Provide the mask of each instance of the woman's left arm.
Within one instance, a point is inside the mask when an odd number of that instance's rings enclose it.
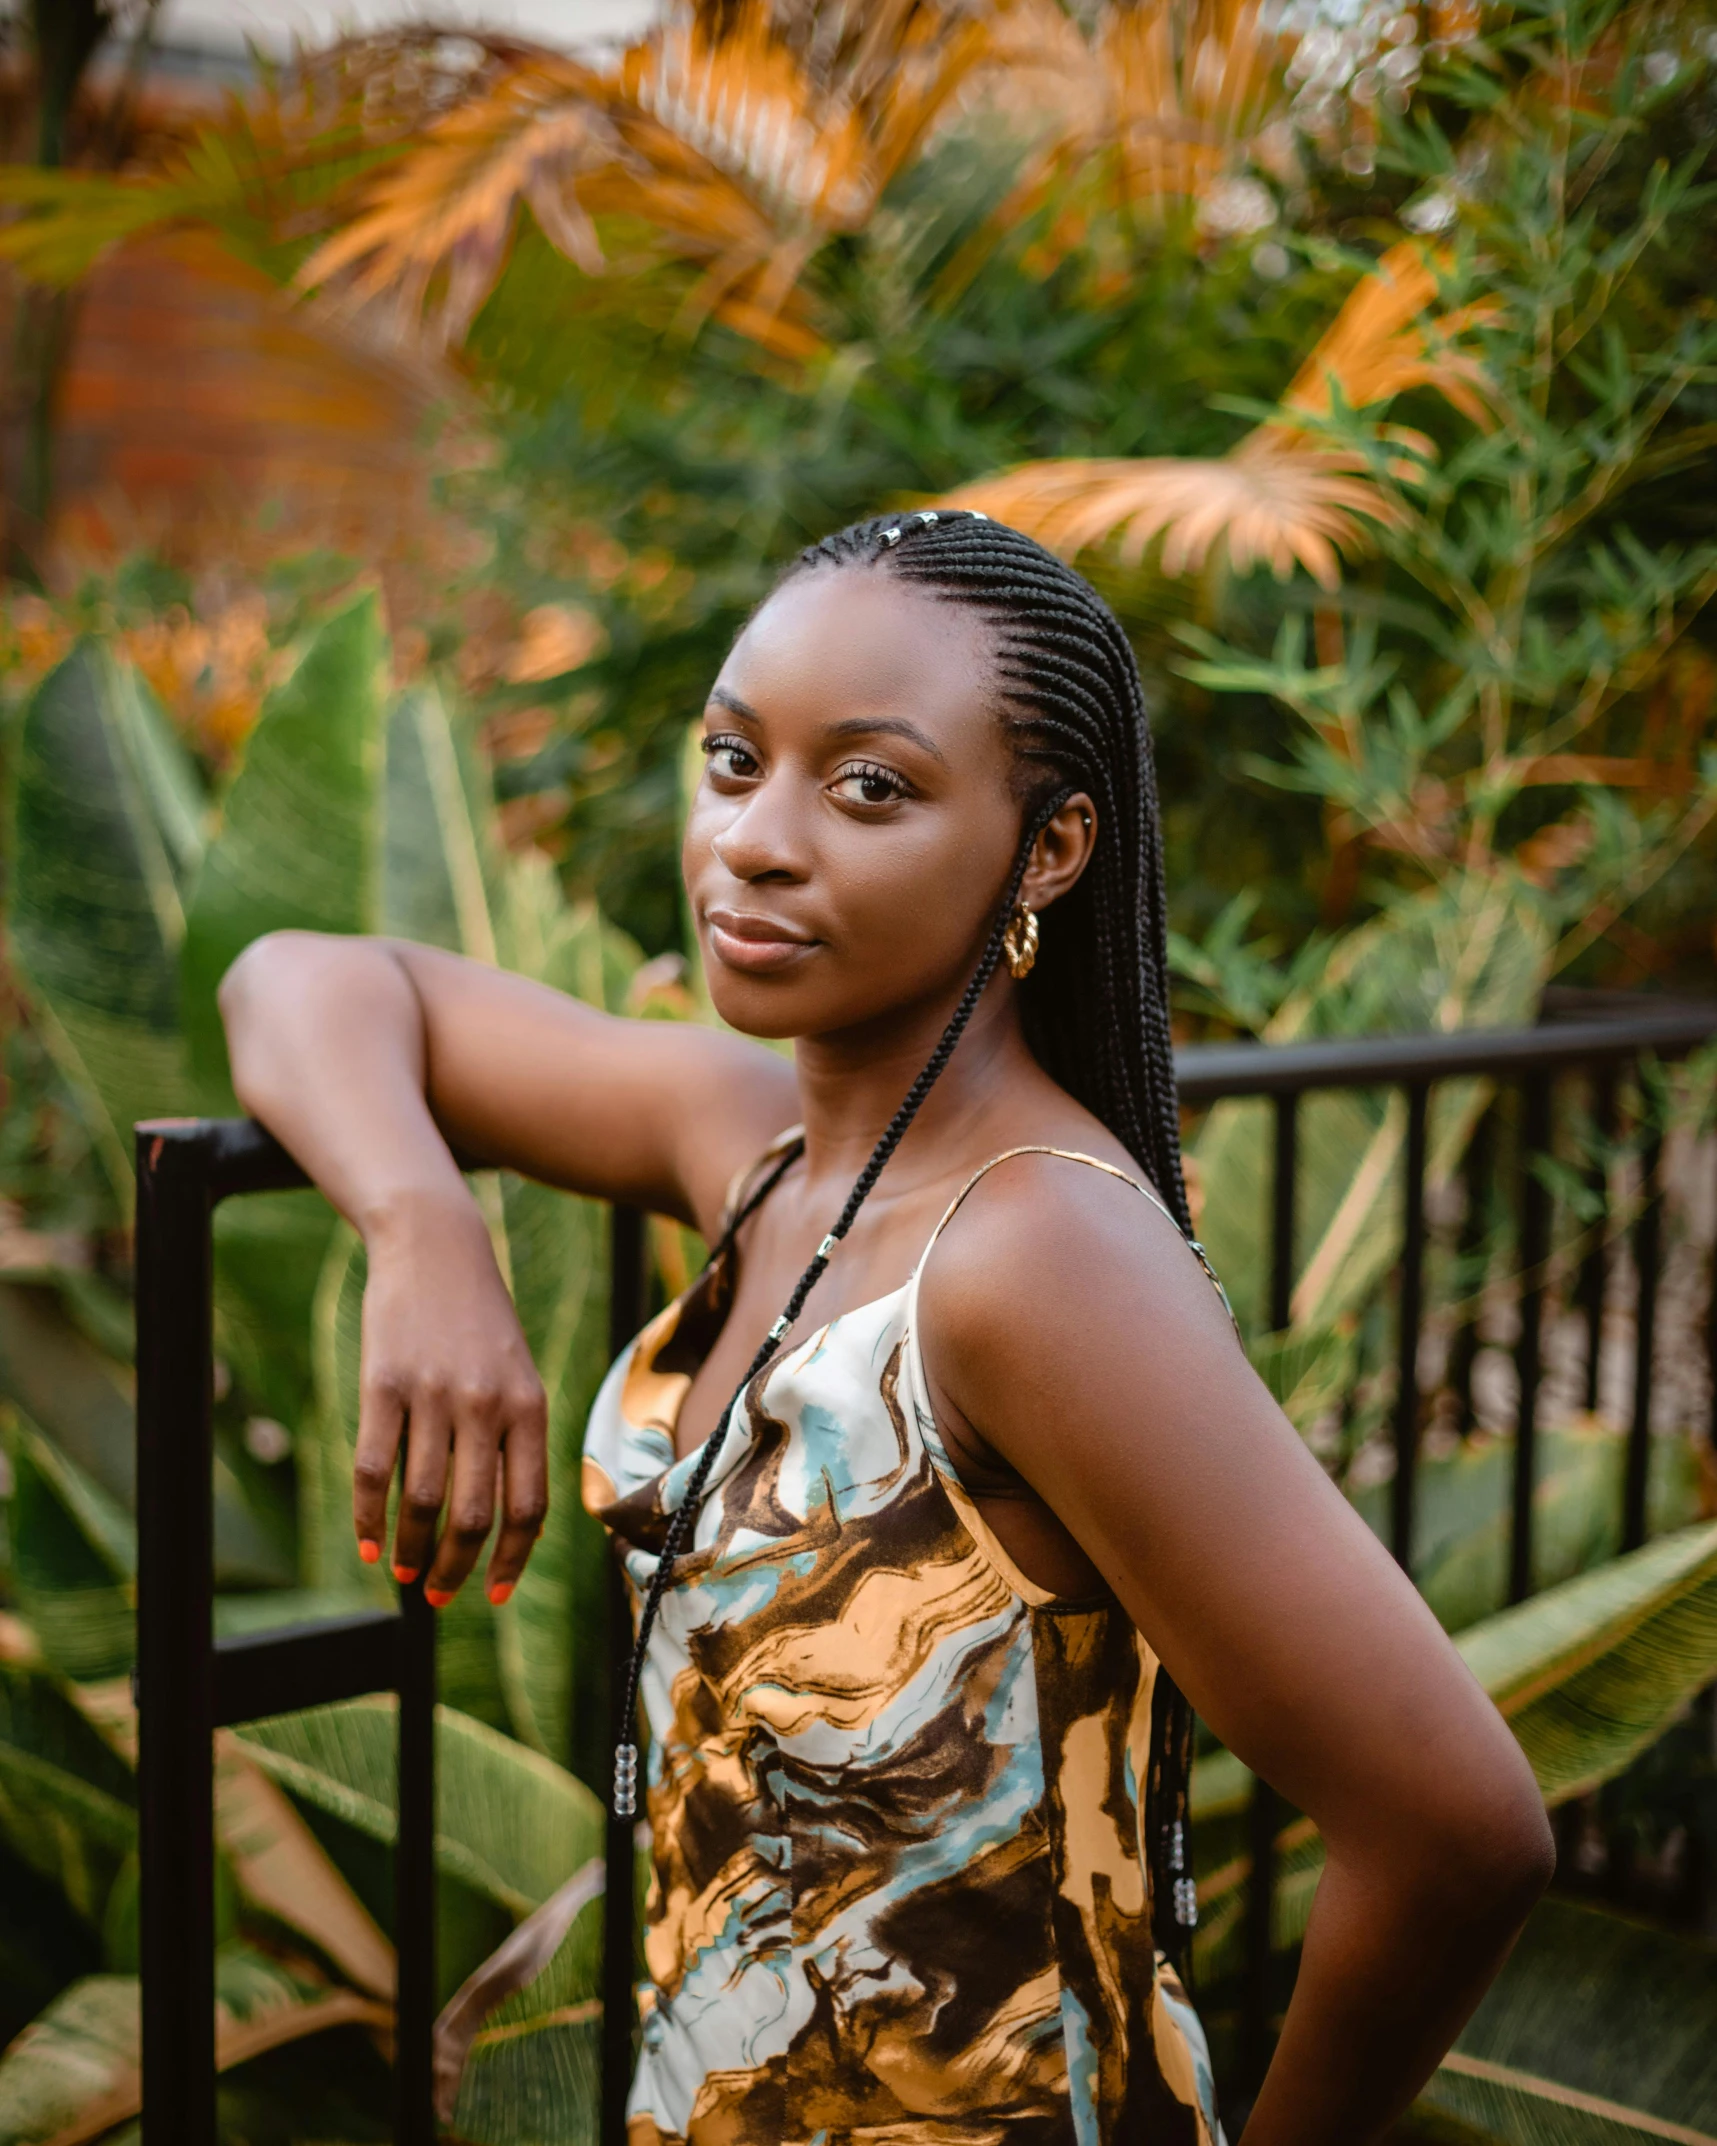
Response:
[[[1090,1169],[1037,1156],[996,1171],[949,1226],[924,1277],[920,1326],[938,1417],[968,1431],[1027,1479],[1095,1563],[1199,1714],[1230,1749],[1318,1824],[1328,1852],[1283,2033],[1244,2136],[1245,2146],[1361,2146],[1380,2137],[1429,2076],[1498,1968],[1553,1868],[1552,1840],[1534,1778],[1510,1732],[1406,1577],[1334,1487],[1245,1360],[1222,1304],[1174,1227],[1130,1189]]]

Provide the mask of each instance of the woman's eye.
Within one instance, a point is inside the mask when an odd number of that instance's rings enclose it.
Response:
[[[848,801],[872,805],[890,803],[906,795],[906,787],[901,778],[889,770],[880,766],[861,764],[843,769],[834,779],[833,790]]]
[[[705,736],[701,743],[711,774],[732,779],[747,779],[758,772],[758,764],[754,755],[742,739],[728,735]]]

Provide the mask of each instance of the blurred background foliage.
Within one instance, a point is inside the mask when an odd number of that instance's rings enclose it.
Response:
[[[401,27],[261,66],[242,93],[182,95],[150,72],[151,7],[41,1],[15,17],[0,79],[4,371],[0,736],[8,815],[0,1178],[0,2042],[0,2140],[127,2137],[136,2103],[130,1664],[129,1121],[230,1108],[212,987],[244,942],[282,924],[400,932],[510,965],[619,1011],[697,1017],[675,866],[687,729],[733,634],[796,548],[859,514],[959,498],[1032,530],[1092,575],[1134,638],[1159,738],[1182,1037],[1291,1036],[1531,1022],[1549,986],[1707,990],[1716,940],[1717,269],[1711,219],[1717,26],[1695,3],[1294,0],[699,0],[626,49],[574,55],[506,36]],[[1552,1379],[1538,1508],[1541,1599],[1505,1612],[1507,1396],[1457,1425],[1446,1406],[1460,1320],[1482,1303],[1493,1358],[1509,1334],[1512,1238],[1500,1208],[1433,1237],[1434,1331],[1416,1577],[1525,1741],[1563,1824],[1565,1893],[1434,2088],[1415,2135],[1473,2140],[1717,2134],[1717,2081],[1698,2055],[1717,1899],[1710,1678],[1717,1666],[1716,1489],[1699,1368],[1666,1380],[1647,1551],[1617,1560],[1618,1411]],[[512,1604],[462,1603],[443,1623],[442,1959],[450,2110],[472,2141],[587,2139],[593,2087],[599,1545],[571,1495],[578,1440],[605,1346],[605,1237],[589,1207],[505,1178],[478,1190],[554,1402],[557,1516]],[[225,2123],[234,2139],[381,2137],[391,1814],[385,1709],[363,1703],[249,1731],[223,1749]],[[220,1617],[235,1630],[365,1598],[346,1520],[361,1247],[306,1195],[223,1210],[219,1246]],[[1384,1100],[1344,1094],[1302,1111],[1304,1266],[1287,1331],[1264,1332],[1263,1119],[1225,1104],[1191,1130],[1202,1221],[1272,1388],[1380,1531],[1401,1127]],[[1570,1309],[1597,1168],[1625,1225],[1647,1141],[1671,1140],[1671,1308],[1693,1321],[1716,1223],[1692,1190],[1711,1153],[1713,1065],[1696,1061],[1645,1085],[1618,1128],[1576,1111],[1558,1128],[1555,1305]],[[1213,1750],[1197,1787],[1201,1973],[1219,2038],[1247,1910],[1246,1777]],[[1431,1128],[1431,1212],[1454,1217],[1475,1128],[1508,1112],[1476,1081],[1441,1092]],[[1664,1989],[1649,2085],[1566,1992],[1581,1975],[1614,2011],[1639,1976]],[[1290,1814],[1275,1934],[1291,1958],[1322,1851]],[[696,1247],[661,1231],[659,1284],[676,1288]]]

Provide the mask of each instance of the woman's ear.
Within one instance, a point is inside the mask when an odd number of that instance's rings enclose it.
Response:
[[[1046,909],[1075,885],[1086,868],[1094,851],[1097,829],[1095,807],[1086,793],[1077,793],[1063,804],[1040,831],[1022,880],[1020,899],[1037,912]]]

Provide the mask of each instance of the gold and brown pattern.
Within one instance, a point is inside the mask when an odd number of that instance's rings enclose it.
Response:
[[[776,1360],[737,1410],[687,1550],[664,1597],[643,1680],[653,1861],[641,2054],[628,2112],[632,2146],[1222,2146],[1203,2033],[1178,1979],[1155,1949],[1142,1817],[1156,1660],[1118,1605],[1057,1602],[1013,1566],[964,1491],[937,1436],[913,1331],[918,1275],[901,1290],[843,1315]],[[727,1312],[731,1276],[716,1269],[654,1321],[611,1372],[591,1414],[584,1465],[585,1503],[610,1529],[640,1598],[697,1459],[674,1460],[673,1427],[687,1387]]]

